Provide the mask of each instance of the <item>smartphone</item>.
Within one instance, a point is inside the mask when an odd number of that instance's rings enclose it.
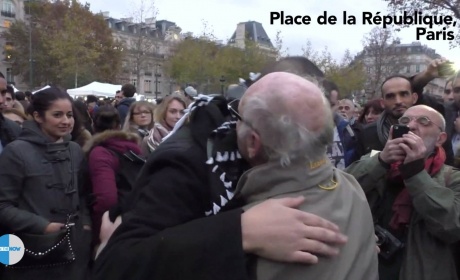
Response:
[[[408,126],[407,125],[397,124],[395,125],[393,125],[392,138],[393,139],[400,138],[405,134],[409,133],[410,130]]]

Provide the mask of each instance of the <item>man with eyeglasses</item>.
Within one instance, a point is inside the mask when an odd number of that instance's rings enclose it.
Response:
[[[239,177],[249,166],[238,152],[235,122],[231,117],[224,96],[208,96],[196,101],[185,118],[189,120],[167,139],[150,157],[138,178],[134,195],[136,203],[132,205],[133,209],[122,218],[122,222],[94,264],[94,279],[201,279],[238,280],[249,279],[246,268],[248,257],[254,255],[281,262],[302,264],[306,266],[316,264],[319,256],[334,256],[346,240],[338,227],[318,216],[295,209],[306,201],[302,196],[267,200],[244,212],[232,197]],[[290,57],[288,61],[280,59],[279,63],[288,62],[285,69],[293,69],[293,63],[303,70],[305,65],[315,65],[303,57],[296,58]],[[103,219],[102,238],[107,240],[116,226]],[[304,75],[305,71],[295,72]]]
[[[6,97],[7,93],[7,83],[4,77],[0,77],[0,154],[6,145],[14,140],[20,135],[21,129],[17,124],[12,121],[8,119],[3,117],[2,113],[2,109],[5,108]]]
[[[258,204],[270,198],[292,197],[298,195],[303,195],[309,200],[298,208],[307,212],[314,212],[318,215],[329,220],[334,220],[349,238],[339,255],[333,259],[320,257],[318,263],[313,266],[301,266],[277,262],[259,256],[256,260],[248,263],[252,275],[251,279],[279,279],[292,280],[297,279],[374,280],[378,279],[377,256],[372,218],[368,204],[363,192],[354,178],[339,170],[327,159],[326,148],[332,141],[333,131],[332,112],[328,102],[314,79],[306,79],[292,74],[279,72],[267,75],[249,87],[238,106],[239,114],[237,128],[238,149],[243,157],[253,168],[244,173],[238,182],[235,199],[244,199],[246,212],[256,208]]]
[[[122,94],[121,90],[117,90],[119,91],[116,91],[115,97],[113,103],[112,101],[112,105],[116,108],[120,102],[123,98],[123,92]]]
[[[396,75],[388,77],[382,84],[381,87],[382,98],[381,99],[382,105],[385,109],[382,114],[376,122],[369,124],[364,127],[359,135],[358,148],[357,146],[356,154],[358,159],[362,156],[372,152],[372,150],[381,151],[385,145],[388,139],[391,126],[398,123],[398,119],[404,114],[407,109],[417,104],[419,96],[414,89],[410,79],[402,75]],[[445,140],[443,146],[446,153],[446,164],[453,164],[453,156],[451,142]]]
[[[445,121],[441,114],[432,108],[424,105],[417,105],[407,109],[398,120],[398,124],[408,126],[408,132],[397,138],[393,138],[394,126],[390,129],[389,138],[382,151],[374,155],[368,154],[345,170],[358,180],[365,192],[372,211],[380,246],[379,263],[379,272],[380,280],[421,280],[458,279],[453,252],[454,244],[460,240],[460,172],[445,164],[446,155],[442,146],[447,138]]]

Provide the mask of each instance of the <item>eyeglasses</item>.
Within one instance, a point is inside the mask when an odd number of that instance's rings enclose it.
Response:
[[[456,93],[454,94],[459,94],[460,92],[460,87],[454,87],[456,88],[451,89],[453,90],[447,89],[444,90],[444,94],[451,94],[451,92]]]
[[[340,106],[339,105],[338,110],[346,110],[347,111],[351,109],[351,107],[349,106]]]
[[[231,117],[238,120],[246,124],[246,125],[257,133],[258,133],[258,130],[254,128],[254,126],[249,122],[243,119],[237,110],[239,103],[240,100],[236,99],[227,104]]]
[[[228,108],[229,111],[231,116],[236,119],[241,121],[243,120],[241,116],[239,114],[237,110],[239,103],[240,100],[236,99],[234,100],[233,100],[227,104]]]
[[[407,116],[403,116],[398,120],[399,124],[407,125],[413,120],[414,120],[419,124],[423,126],[429,126],[432,124],[439,128],[441,131],[442,133],[443,129],[443,128],[435,123],[426,116],[421,116],[413,117]]]
[[[147,114],[145,115],[150,114],[152,113],[149,111],[142,111],[140,112],[133,112],[133,115],[138,116],[136,115]]]

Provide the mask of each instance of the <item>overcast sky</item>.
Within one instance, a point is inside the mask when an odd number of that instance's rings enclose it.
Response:
[[[174,22],[185,32],[190,31],[197,35],[203,33],[203,21],[207,22],[209,28],[217,38],[226,41],[235,31],[237,23],[251,20],[260,21],[274,44],[276,32],[280,29],[283,39],[284,46],[288,48],[290,55],[299,55],[308,38],[311,42],[314,48],[321,51],[326,45],[335,58],[339,59],[348,48],[354,55],[362,49],[362,41],[363,35],[371,30],[373,26],[361,24],[362,12],[375,12],[387,13],[386,3],[382,0],[371,0],[367,1],[357,0],[336,1],[318,0],[303,1],[283,0],[285,1],[271,0],[155,0],[155,6],[158,11],[157,19],[164,19]],[[140,5],[141,0],[85,0],[90,3],[92,12],[108,11],[113,18],[129,17]],[[310,15],[312,19],[311,25],[281,25],[279,21],[270,25],[270,12],[277,12],[283,10],[285,15]],[[421,43],[435,49],[441,56],[460,62],[460,48],[449,49],[448,41],[433,41],[421,40]],[[337,25],[318,25],[315,19],[325,11],[330,15],[336,15],[338,19]],[[404,29],[398,33],[402,43],[410,43],[417,40],[415,28]],[[343,11],[356,16],[358,25],[342,25]],[[441,27],[435,27],[434,30],[441,30]]]

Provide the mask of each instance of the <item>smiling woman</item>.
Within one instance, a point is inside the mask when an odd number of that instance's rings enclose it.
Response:
[[[83,160],[83,153],[78,144],[70,141],[70,131],[74,124],[72,105],[69,95],[53,87],[36,93],[29,108],[33,120],[24,122],[22,132],[18,139],[5,147],[0,157],[0,181],[2,185],[0,192],[0,227],[7,233],[13,233],[21,238],[28,249],[20,262],[5,269],[1,279],[84,279],[89,258],[91,234],[87,207],[79,188],[79,170]],[[36,258],[36,254],[47,252],[40,258]]]

